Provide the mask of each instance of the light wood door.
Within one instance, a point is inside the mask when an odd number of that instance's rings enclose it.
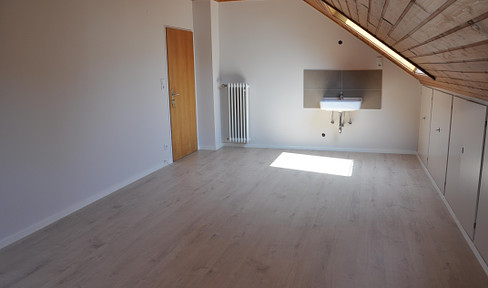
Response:
[[[484,136],[486,113],[486,106],[455,97],[453,101],[451,131],[447,172],[446,179],[445,196],[463,227],[470,237],[473,238],[474,226],[478,196],[479,179],[481,170],[482,153]]]
[[[433,89],[422,86],[421,103],[421,107],[419,123],[418,153],[420,158],[423,163],[427,166],[428,162],[428,154],[430,134],[431,114]]]
[[[476,221],[476,227],[475,231],[474,242],[478,250],[486,262],[488,263],[488,139],[485,139],[485,153],[483,163],[483,168],[479,198]]]
[[[451,110],[452,96],[448,94],[435,90],[433,93],[432,110],[430,136],[430,141],[428,151],[428,163],[427,168],[432,177],[441,191],[444,192],[445,178],[446,173],[448,152],[450,125]]]
[[[189,31],[171,28],[166,28],[169,86],[172,143],[173,157],[173,162],[198,150],[197,137],[196,111],[195,88],[194,50],[193,48],[193,33]]]

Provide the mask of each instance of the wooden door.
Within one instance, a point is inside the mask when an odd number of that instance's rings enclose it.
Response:
[[[192,153],[198,149],[197,138],[196,110],[195,89],[194,49],[193,48],[193,33],[189,31],[171,28],[166,28],[167,47],[168,69],[169,82],[171,125],[173,162],[187,155]]]
[[[449,143],[450,123],[451,110],[452,96],[448,94],[435,90],[434,91],[433,96],[430,136],[430,140],[428,152],[428,163],[427,168],[432,177],[441,191],[444,192],[446,170],[447,166],[448,148]]]
[[[476,227],[475,231],[474,242],[478,250],[486,262],[488,263],[488,139],[485,139],[485,151],[483,163],[483,168],[479,198],[476,221]]]
[[[432,99],[433,89],[422,86],[421,103],[421,107],[419,123],[418,153],[421,160],[426,167],[428,163],[428,153],[430,134],[431,115]]]
[[[446,179],[445,196],[458,219],[469,236],[473,238],[479,184],[486,115],[486,106],[455,97],[453,101],[451,131],[447,172]]]

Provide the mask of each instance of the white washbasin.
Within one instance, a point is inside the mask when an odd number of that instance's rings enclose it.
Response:
[[[330,97],[328,98],[323,98],[320,102],[320,108],[324,110],[333,111],[353,111],[361,109],[362,99],[361,97],[345,97],[341,99],[337,97]]]

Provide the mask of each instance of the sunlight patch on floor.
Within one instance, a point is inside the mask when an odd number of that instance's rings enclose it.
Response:
[[[352,176],[354,161],[350,159],[335,158],[309,155],[284,152],[270,165],[272,167],[288,169],[318,173],[349,177]]]

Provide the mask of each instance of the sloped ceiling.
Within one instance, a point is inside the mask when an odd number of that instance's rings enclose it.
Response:
[[[424,84],[442,88],[466,95],[488,100],[488,0],[317,0],[303,0],[343,27],[360,38],[353,30],[336,19],[324,4],[325,2],[371,33],[422,69],[435,77],[435,81],[429,77],[414,75]]]
[[[347,30],[370,45],[363,37],[332,15],[324,3],[329,5],[375,36],[425,72],[435,77],[435,81],[429,77],[412,74],[423,84],[446,89],[458,93],[482,99],[488,100],[488,0],[303,0]],[[241,0],[214,0],[218,2],[243,1]],[[373,46],[371,46],[387,58],[391,58]]]

